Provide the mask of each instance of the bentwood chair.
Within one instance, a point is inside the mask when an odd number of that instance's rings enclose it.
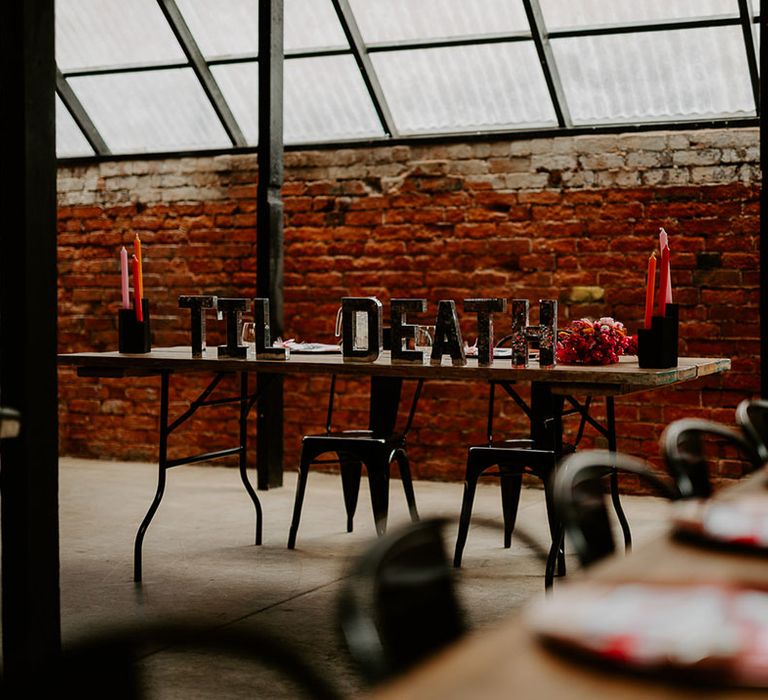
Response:
[[[354,515],[356,511],[363,465],[367,472],[373,512],[377,533],[381,535],[385,532],[388,513],[390,466],[393,461],[397,463],[411,519],[417,521],[418,515],[413,488],[409,461],[406,449],[406,438],[412,424],[424,380],[418,380],[414,389],[406,424],[402,430],[397,430],[398,417],[404,382],[401,378],[371,377],[370,389],[369,422],[366,430],[333,431],[331,427],[336,379],[335,374],[331,381],[325,433],[303,436],[297,487],[288,544],[290,550],[295,546],[310,465],[320,463],[339,463],[344,501],[347,517],[347,531],[352,533]],[[320,456],[336,452],[336,459],[321,460]]]
[[[553,474],[553,498],[557,516],[570,540],[582,566],[587,566],[613,553],[616,549],[605,497],[605,478],[618,471],[635,475],[663,497],[674,500],[680,497],[679,491],[654,473],[649,463],[625,454],[603,450],[586,450],[564,457]]]
[[[200,655],[213,662],[212,670],[206,667],[206,673],[218,673],[218,697],[232,697],[246,681],[253,697],[272,697],[276,690],[276,680],[291,697],[304,697],[319,700],[339,700],[344,696],[333,680],[283,639],[265,630],[242,626],[216,627],[187,621],[159,620],[144,626],[112,626],[109,631],[66,643],[59,658],[34,674],[23,674],[23,678],[0,678],[0,696],[8,698],[66,696],[87,700],[135,700],[166,695],[183,696],[184,688],[162,686],[162,674],[156,674],[150,665],[147,674],[142,661],[159,650],[187,655],[184,681],[189,677],[189,691],[194,692],[194,676],[188,669],[200,665]]]
[[[722,424],[708,420],[687,418],[677,420],[668,425],[662,436],[663,453],[669,470],[683,498],[707,498],[712,495],[713,489],[710,474],[718,469],[717,464],[720,460],[746,462],[750,469],[756,469],[763,463],[756,446],[740,432]]]
[[[343,638],[362,675],[368,683],[374,684],[399,674],[456,639],[465,632],[464,614],[456,595],[451,568],[447,558],[442,535],[444,521],[437,519],[430,519],[395,529],[377,540],[352,566],[339,597],[339,621]]]
[[[768,464],[768,400],[759,399],[753,400],[747,400],[741,401],[736,410],[736,422],[754,446],[763,462]]]

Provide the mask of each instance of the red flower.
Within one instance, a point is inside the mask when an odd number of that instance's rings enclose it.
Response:
[[[573,364],[604,365],[618,362],[618,358],[632,345],[632,338],[629,337],[623,324],[609,317],[604,317],[595,321],[585,318],[575,320],[565,329],[559,332],[556,357],[557,361],[562,364]],[[634,345],[636,349],[636,340]]]

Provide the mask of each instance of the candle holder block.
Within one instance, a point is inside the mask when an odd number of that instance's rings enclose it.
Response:
[[[664,316],[653,316],[651,320],[651,329],[638,329],[638,363],[640,368],[669,368],[677,366],[678,358],[679,306],[668,302]]]
[[[118,349],[120,353],[128,353],[132,354],[147,353],[151,351],[150,316],[148,299],[141,299],[143,321],[137,321],[135,309],[118,309]]]

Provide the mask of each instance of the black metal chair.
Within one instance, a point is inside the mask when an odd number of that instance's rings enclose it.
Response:
[[[754,446],[763,462],[768,464],[768,400],[761,399],[751,400],[746,399],[739,404],[736,410],[736,422]]]
[[[477,484],[480,476],[494,476],[500,478],[504,534],[504,547],[509,549],[516,520],[523,475],[530,474],[541,479],[544,489],[553,548],[557,537],[558,526],[554,516],[549,485],[550,476],[562,454],[558,449],[534,449],[534,441],[530,439],[493,440],[493,407],[495,383],[490,383],[490,401],[487,444],[471,446],[468,451],[463,497],[453,564],[458,569],[461,565],[463,552],[468,534]],[[565,573],[564,552],[557,552],[560,575]],[[551,576],[547,571],[546,586],[551,585]],[[489,471],[496,466],[498,471]]]
[[[647,462],[625,454],[603,450],[586,450],[565,457],[554,472],[552,488],[556,514],[571,542],[582,566],[587,566],[615,552],[615,545],[612,527],[606,503],[604,479],[618,471],[635,475],[661,495],[671,500],[675,500],[680,497],[679,491],[652,471],[652,466]]]
[[[403,388],[403,379],[388,377],[372,377],[370,387],[369,425],[367,430],[332,431],[331,427],[336,379],[334,374],[331,383],[325,434],[303,436],[295,502],[287,547],[292,550],[295,546],[310,465],[314,463],[338,463],[340,467],[345,507],[347,515],[347,531],[351,533],[358,499],[362,469],[364,465],[368,476],[374,518],[378,535],[385,532],[388,513],[390,464],[397,462],[411,518],[417,522],[418,515],[406,447],[406,437],[411,427],[424,380],[417,380],[406,423],[402,431],[397,431],[398,412]],[[319,460],[326,453],[336,453],[337,459]]]
[[[550,483],[556,465],[563,456],[575,450],[581,440],[587,421],[607,436],[610,444],[615,444],[615,426],[612,397],[607,403],[609,428],[604,429],[589,414],[591,396],[582,405],[572,397],[554,396],[546,386],[533,385],[530,409],[506,382],[489,382],[490,389],[486,444],[469,447],[462,505],[454,557],[454,567],[460,567],[468,533],[477,483],[480,476],[496,476],[500,478],[504,529],[504,548],[510,547],[516,519],[523,476],[529,474],[540,479],[544,487],[551,541],[551,546],[545,570],[545,589],[551,588],[556,568],[559,575],[565,575],[565,553],[561,528],[554,511]],[[531,419],[531,439],[494,440],[493,431],[495,392],[498,383]],[[581,418],[573,445],[565,445],[562,440],[562,418],[571,413],[578,413]],[[611,493],[614,506],[624,532],[626,547],[632,543],[629,527],[620,504],[616,475],[611,477]],[[566,399],[572,405],[572,410],[563,410]],[[488,471],[497,466],[499,471]]]
[[[758,468],[763,462],[757,449],[741,432],[716,422],[703,419],[686,418],[677,420],[668,425],[662,436],[663,453],[669,470],[683,498],[707,498],[714,492],[709,474],[713,469],[712,463],[721,458],[722,445],[727,445],[735,452],[737,458],[749,464],[753,470]]]
[[[157,620],[146,626],[119,626],[64,645],[60,658],[31,677],[27,674],[18,679],[0,678],[0,696],[9,698],[48,697],[54,688],[57,695],[75,697],[84,700],[100,700],[106,697],[117,700],[135,700],[148,697],[158,697],[171,688],[154,688],[142,672],[141,662],[148,655],[163,651],[188,653],[193,664],[204,654],[216,659],[241,660],[247,663],[247,672],[252,669],[255,696],[259,696],[258,690],[259,676],[269,669],[270,690],[274,692],[275,671],[292,696],[314,698],[318,700],[340,700],[344,695],[330,677],[283,639],[262,629],[239,627],[220,627],[175,620]],[[228,677],[219,670],[220,697],[227,697]],[[232,689],[243,681],[239,669],[232,674]],[[176,695],[183,691],[173,687]]]
[[[452,570],[446,555],[442,534],[444,520],[429,519],[394,530],[379,539],[353,565],[339,596],[339,619],[342,635],[351,654],[366,681],[372,685],[401,673],[462,635],[466,630],[463,612],[455,593]]]

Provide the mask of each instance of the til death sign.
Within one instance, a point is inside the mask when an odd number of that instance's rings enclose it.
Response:
[[[463,312],[476,315],[478,366],[489,366],[493,360],[493,320],[495,314],[505,313],[511,308],[512,331],[511,338],[511,363],[516,366],[527,366],[529,342],[534,341],[539,345],[539,366],[554,366],[557,334],[557,301],[553,299],[539,299],[539,325],[529,325],[529,300],[513,298],[510,305],[505,298],[463,299]],[[205,349],[205,328],[206,312],[215,310],[226,324],[226,344],[217,347],[218,357],[247,359],[247,346],[241,343],[242,316],[251,306],[255,324],[255,354],[257,360],[289,360],[290,352],[286,347],[273,347],[269,324],[269,300],[265,298],[223,298],[207,295],[179,296],[179,307],[190,310],[191,349],[193,357],[201,357]],[[375,362],[380,356],[384,343],[383,304],[375,297],[343,297],[341,303],[342,358],[346,362]],[[418,298],[397,298],[390,301],[390,339],[391,363],[396,364],[423,363],[425,351],[413,348],[419,324],[408,322],[408,314],[422,314],[427,311],[427,300]],[[465,365],[467,361],[455,300],[440,300],[437,305],[433,343],[429,351],[431,364],[440,365],[447,354],[454,365]]]

